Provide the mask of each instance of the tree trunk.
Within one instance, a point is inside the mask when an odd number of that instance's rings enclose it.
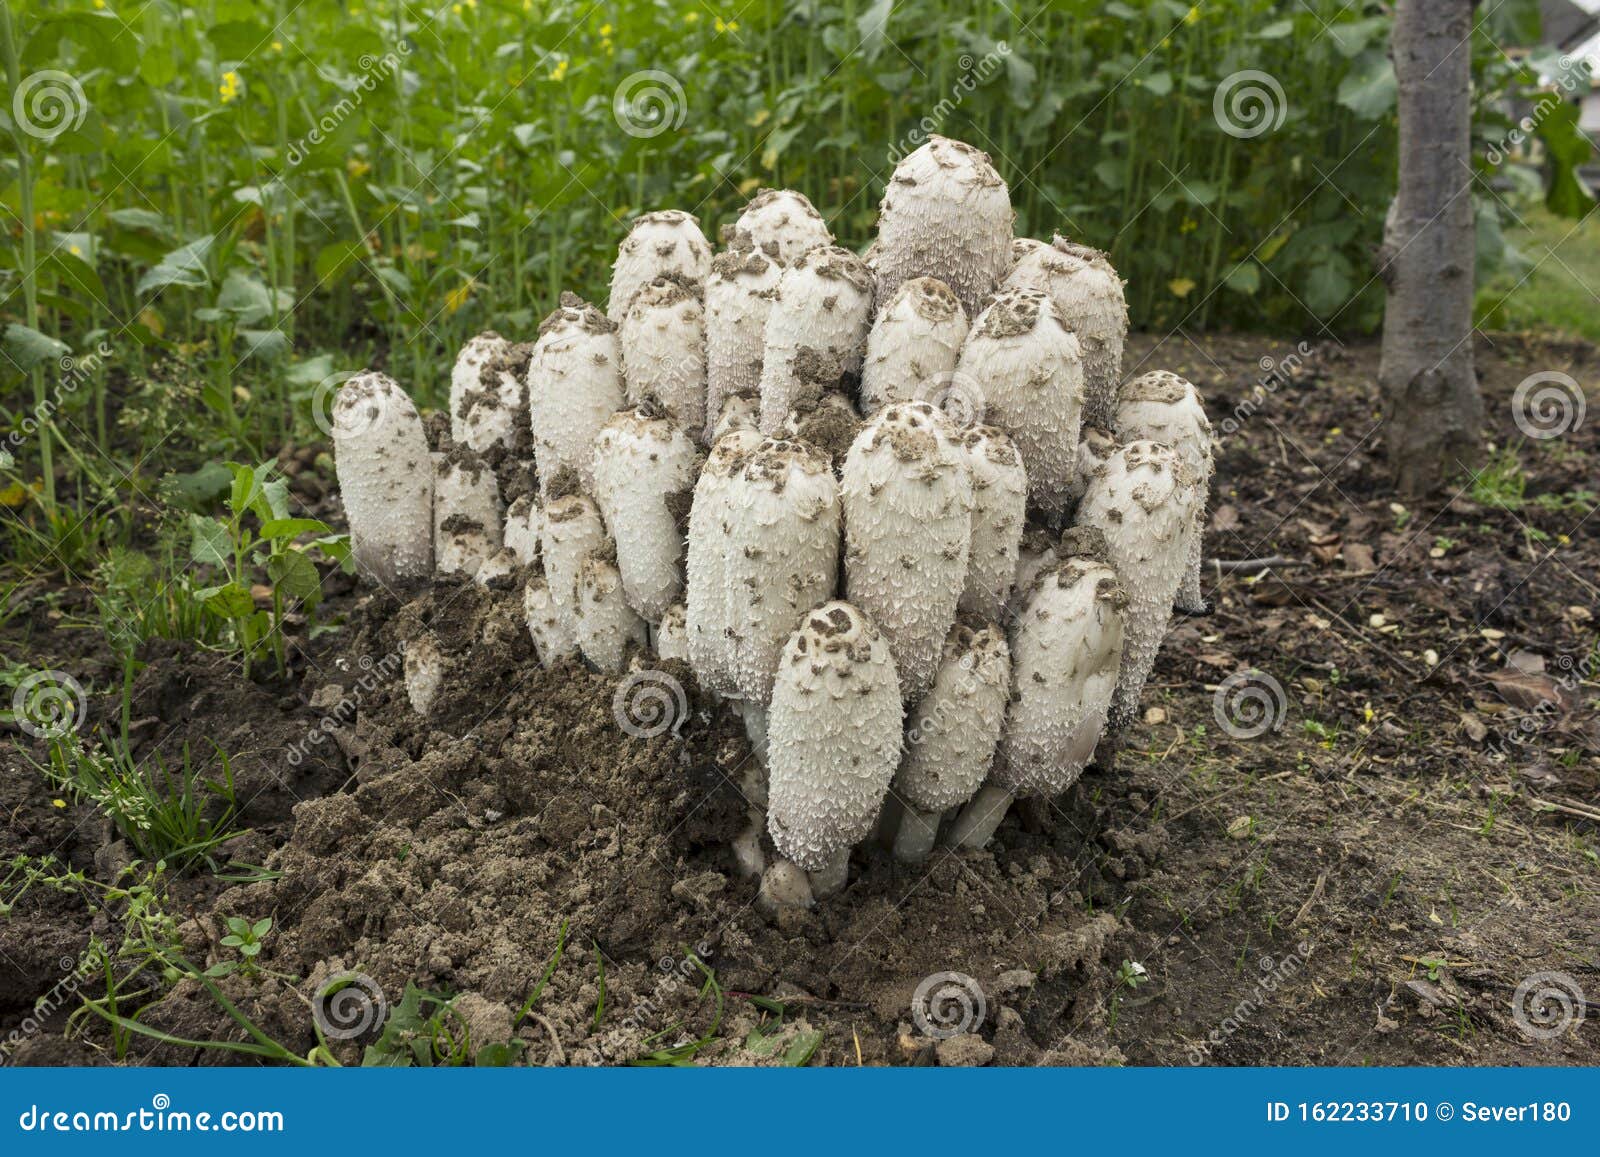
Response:
[[[1390,47],[1398,81],[1399,167],[1397,194],[1387,217],[1379,271],[1388,288],[1379,381],[1385,416],[1385,440],[1396,487],[1404,497],[1422,497],[1480,460],[1483,408],[1474,369],[1472,316],[1475,276],[1475,234],[1470,147],[1471,48],[1473,0],[1398,0]]]

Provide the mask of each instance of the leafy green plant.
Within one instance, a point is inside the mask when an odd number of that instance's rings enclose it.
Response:
[[[232,477],[225,519],[195,513],[190,516],[192,561],[217,568],[223,581],[196,591],[195,596],[210,613],[229,624],[243,656],[247,676],[253,657],[269,650],[281,675],[287,668],[283,622],[287,610],[298,608],[312,614],[321,598],[321,578],[310,555],[315,550],[344,565],[350,557],[348,536],[336,534],[321,520],[290,517],[286,482],[273,476],[271,463],[254,467],[227,462]],[[270,607],[258,609],[252,587],[259,568],[270,588]],[[296,541],[306,533],[320,536],[303,545]]]
[[[221,946],[235,949],[239,956],[238,960],[221,961],[206,970],[206,975],[212,977],[223,977],[237,972],[251,977],[258,973],[256,958],[262,950],[264,937],[270,932],[273,922],[270,916],[254,922],[238,917],[227,917],[226,922],[228,933],[219,940]]]
[[[454,1008],[454,998],[429,993],[408,982],[401,1001],[391,1008],[379,1039],[363,1051],[362,1067],[458,1067],[469,1064],[481,1067],[503,1067],[512,1063],[524,1048],[523,1041],[491,1042],[474,1050],[469,1026]]]

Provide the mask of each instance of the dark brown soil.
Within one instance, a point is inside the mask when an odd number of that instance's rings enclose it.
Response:
[[[331,976],[364,973],[394,1009],[408,984],[451,995],[476,1047],[516,1035],[524,1063],[628,1063],[680,1044],[698,1063],[1009,1064],[1600,1063],[1595,1017],[1540,1040],[1513,1016],[1518,985],[1545,972],[1600,995],[1600,740],[1594,667],[1600,557],[1592,527],[1600,469],[1594,421],[1556,441],[1519,441],[1510,414],[1511,389],[1533,370],[1561,369],[1592,383],[1597,351],[1499,339],[1479,351],[1490,411],[1526,475],[1518,508],[1491,505],[1486,483],[1425,510],[1392,507],[1374,432],[1375,347],[1291,347],[1253,338],[1138,340],[1124,369],[1172,368],[1200,384],[1223,439],[1205,553],[1224,560],[1289,559],[1263,575],[1207,573],[1208,616],[1177,620],[1114,771],[1093,771],[1058,801],[1014,808],[991,847],[904,868],[876,850],[857,852],[848,889],[812,911],[765,915],[727,848],[746,816],[736,784],[751,756],[741,723],[699,692],[685,666],[661,666],[683,691],[670,728],[644,739],[623,732],[613,700],[620,682],[571,663],[545,672],[534,662],[515,594],[442,585],[405,604],[355,591],[330,597],[322,615],[343,625],[298,649],[289,680],[246,683],[230,659],[169,644],[147,648],[133,699],[135,753],[229,750],[249,827],[224,857],[265,871],[255,883],[226,883],[201,870],[165,884],[187,958],[206,965],[238,958],[220,943],[226,917],[273,918],[255,977],[226,976],[220,990],[267,1034],[302,1057],[315,1045],[312,1004]],[[120,935],[119,913],[90,913],[79,892],[35,885],[0,920],[0,1039],[21,1025],[95,935]],[[3,758],[1,856],[41,857],[108,881],[131,857],[91,806],[58,806],[19,742]],[[78,634],[50,630],[43,604],[5,627],[0,650],[33,666],[70,670],[98,690],[117,687],[117,667]],[[245,1033],[199,982],[147,995],[141,1022],[195,1040],[245,1040]],[[105,1063],[115,1055],[101,1021],[66,1021],[70,1000],[14,1050],[17,1063]],[[399,652],[426,633],[451,665],[444,690],[425,721],[410,710]],[[938,1043],[913,1021],[914,993],[963,985],[975,1032]],[[1266,693],[1275,727],[1249,738],[1225,708],[1238,682]],[[132,1038],[129,1063],[258,1062]],[[513,1026],[566,929],[564,952],[528,1018]],[[114,725],[115,695],[97,699],[89,724]],[[1272,357],[1274,386],[1236,417]],[[332,1048],[352,1064],[375,1030]],[[63,588],[55,612],[86,597]],[[958,1001],[931,1010],[959,1020]]]

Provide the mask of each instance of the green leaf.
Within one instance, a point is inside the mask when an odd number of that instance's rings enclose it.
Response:
[[[331,534],[331,528],[325,523],[319,520],[307,518],[274,518],[263,523],[259,532],[261,538],[273,541],[293,539],[304,533]]]
[[[236,335],[244,347],[240,360],[256,359],[270,362],[288,353],[292,343],[283,330],[275,329],[268,330],[240,329]]]
[[[1148,91],[1157,96],[1168,96],[1173,90],[1173,79],[1171,73],[1163,70],[1152,73],[1142,78],[1140,83]]]
[[[254,615],[254,601],[248,589],[236,583],[230,583],[222,586],[202,589],[194,593],[208,611],[222,618],[230,620],[246,620]]]
[[[206,261],[215,240],[215,236],[209,235],[180,246],[163,256],[158,264],[143,275],[136,286],[136,293],[141,294],[174,285],[193,288],[202,287],[211,282],[206,267]]]
[[[261,937],[271,930],[273,922],[272,917],[268,917],[255,922],[251,927],[251,933],[257,937]]]
[[[1560,217],[1579,218],[1585,216],[1595,204],[1595,197],[1578,173],[1579,167],[1587,162],[1593,150],[1590,140],[1578,126],[1579,106],[1547,96],[1541,106],[1545,113],[1537,126],[1536,135],[1545,145],[1550,158],[1550,187],[1546,197],[1546,206]]]
[[[365,260],[370,254],[364,243],[356,241],[340,241],[324,246],[318,253],[315,263],[315,272],[319,281],[324,283],[336,281],[348,270]]]
[[[320,593],[320,577],[316,568],[306,554],[292,550],[285,553],[272,556],[268,561],[267,574],[276,592],[286,598],[301,601],[313,601]]]
[[[66,343],[20,323],[12,323],[5,330],[3,345],[7,355],[23,371],[30,370],[47,361],[56,361],[70,353],[70,348]]]
[[[241,325],[253,325],[272,315],[272,297],[267,288],[260,280],[252,275],[235,270],[227,274],[215,304],[217,309],[236,315]]]
[[[1282,39],[1292,35],[1294,30],[1294,21],[1290,19],[1283,19],[1269,24],[1260,29],[1253,34],[1253,39],[1266,40]]]
[[[874,0],[870,7],[858,17],[858,30],[860,37],[860,50],[867,61],[875,61],[886,42],[886,30],[894,5],[894,0]]]
[[[265,45],[270,36],[266,28],[257,23],[246,21],[227,21],[213,26],[205,34],[215,47],[220,58],[229,61],[242,61]]]
[[[198,514],[190,514],[191,544],[190,552],[192,560],[197,563],[226,567],[232,559],[232,541],[228,526],[218,520]]]
[[[1393,111],[1397,101],[1397,84],[1392,61],[1386,53],[1374,50],[1366,53],[1353,62],[1350,70],[1340,82],[1337,95],[1338,103],[1364,119],[1376,119]]]
[[[1255,262],[1247,260],[1238,263],[1223,277],[1223,284],[1231,290],[1247,295],[1254,295],[1260,287],[1260,268]]]
[[[822,1041],[824,1033],[818,1029],[810,1032],[799,1032],[783,1056],[783,1065],[790,1067],[802,1067],[809,1062]]]

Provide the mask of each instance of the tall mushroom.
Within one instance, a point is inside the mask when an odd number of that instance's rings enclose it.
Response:
[[[705,289],[705,322],[707,385],[705,444],[710,444],[728,399],[755,398],[759,396],[766,323],[783,266],[775,259],[747,245],[716,255]]]
[[[778,670],[769,717],[769,831],[780,855],[812,875],[811,892],[820,895],[842,886],[851,847],[869,834],[898,764],[901,747],[902,710],[894,662],[886,639],[859,608],[834,600],[809,613],[787,642]]]
[[[833,245],[809,250],[783,272],[766,322],[760,390],[762,432],[770,436],[778,433],[791,410],[806,402],[818,400],[826,389],[837,388],[845,376],[859,374],[872,303],[872,274],[857,255]]]
[[[434,471],[420,415],[403,389],[386,375],[370,371],[356,375],[341,386],[332,409],[332,433],[338,482],[350,529],[353,557],[359,574],[384,586],[414,582],[432,575],[434,564],[432,521]]]
[[[503,527],[498,487],[494,473],[477,455],[464,447],[457,447],[453,452],[437,455],[437,470],[434,488],[434,532],[438,573],[442,575],[463,574],[471,578],[501,548]]]
[[[732,245],[745,237],[757,249],[786,265],[791,264],[810,249],[833,244],[833,236],[826,223],[806,196],[794,190],[777,190],[762,188],[747,204],[732,227],[725,227],[724,241]]]
[[[595,499],[616,546],[617,562],[628,604],[649,622],[659,622],[666,609],[682,595],[685,535],[679,521],[698,472],[699,460],[694,444],[680,427],[649,406],[619,413],[597,434],[594,450]]]
[[[868,337],[860,390],[862,412],[869,416],[887,404],[910,400],[937,401],[940,393],[949,388],[968,329],[968,317],[951,288],[934,277],[918,277],[905,281],[878,311]]]
[[[615,326],[604,314],[575,295],[563,293],[560,306],[541,324],[528,367],[529,410],[536,450],[536,470],[541,489],[548,491],[555,476],[563,467],[575,470],[584,488],[592,486],[592,451],[595,435],[624,403],[620,356]]]
[[[619,338],[627,397],[634,406],[654,401],[685,430],[700,432],[706,421],[706,353],[704,291],[700,282],[665,274],[646,283],[637,291],[621,323]]]
[[[1212,428],[1195,385],[1175,373],[1154,370],[1123,385],[1116,413],[1117,438],[1127,442],[1145,440],[1163,443],[1173,448],[1189,467],[1197,482],[1198,494],[1195,506],[1195,524],[1189,539],[1189,560],[1176,602],[1178,609],[1192,614],[1205,611],[1200,582],[1203,529],[1213,470]]]
[[[844,463],[842,493],[846,538],[846,598],[872,618],[890,644],[907,704],[915,703],[931,684],[965,584],[971,541],[972,482],[958,435],[943,413],[925,402],[890,405],[867,423],[852,445]]]
[[[969,564],[959,608],[990,620],[1001,619],[1017,570],[1021,541],[1025,526],[1028,482],[1019,451],[1009,437],[994,427],[979,425],[963,431],[960,440],[966,457],[973,488]]]
[[[874,253],[881,299],[890,300],[903,282],[926,275],[940,279],[954,291],[969,317],[975,316],[1011,268],[1013,213],[1007,188],[986,153],[962,142],[936,135],[897,164],[881,204]]]
[[[642,215],[635,220],[620,247],[613,269],[607,313],[614,322],[621,322],[638,291],[655,277],[673,275],[701,283],[709,273],[712,251],[693,215],[679,210],[663,210]]]

